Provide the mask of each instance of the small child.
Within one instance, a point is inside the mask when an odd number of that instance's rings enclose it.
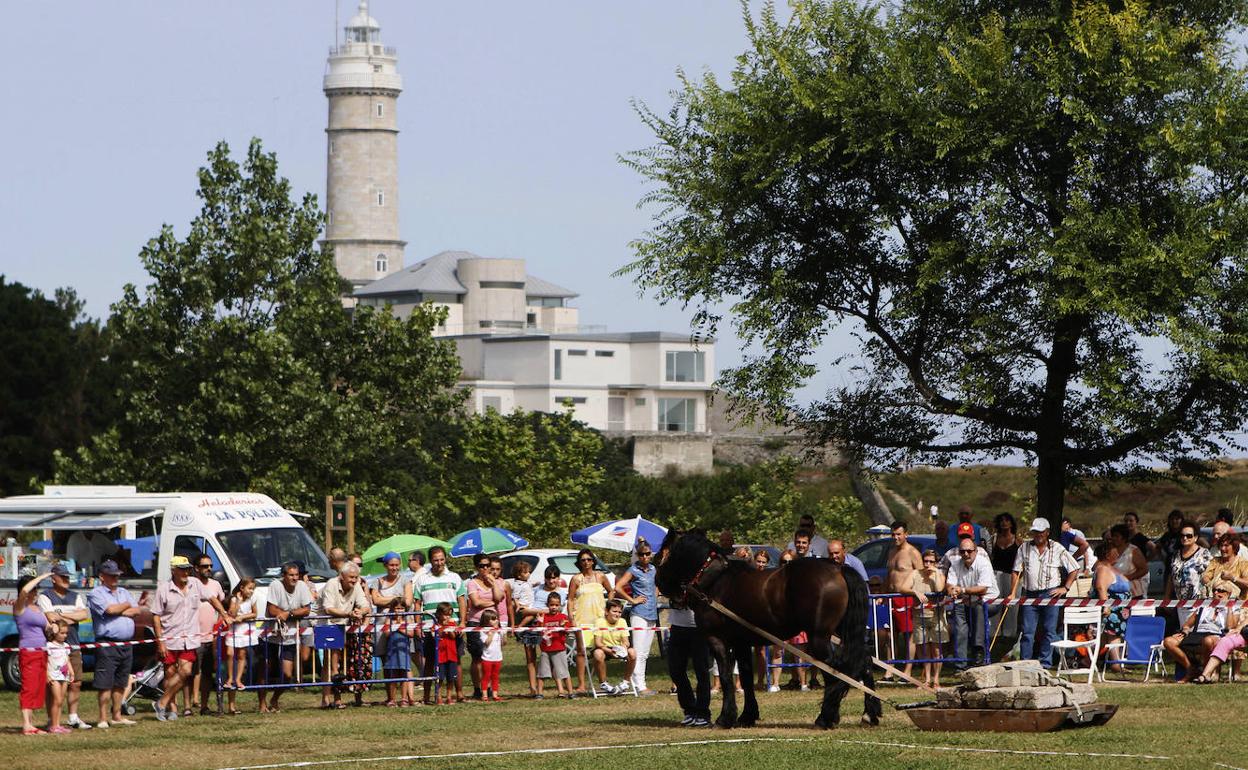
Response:
[[[388,679],[396,679],[409,677],[411,662],[411,640],[414,635],[414,623],[410,616],[403,615],[403,605],[399,603],[394,606],[393,614],[388,620],[389,630],[383,662],[384,677]],[[387,706],[410,706],[415,704],[414,685],[411,681],[387,683]],[[400,697],[396,704],[395,697],[397,693]]]
[[[248,653],[257,640],[255,625],[257,614],[253,597],[257,583],[253,578],[243,577],[231,592],[228,614],[235,620],[225,638],[226,672],[226,682],[221,686],[227,693],[228,709],[227,714],[238,715],[235,699],[236,691],[246,688],[243,679],[247,665]]]
[[[437,653],[442,685],[438,703],[446,705],[452,702],[449,691],[453,684],[455,692],[454,702],[464,702],[460,672],[460,662],[459,639],[461,632],[454,622],[453,617],[454,610],[450,602],[442,602],[437,605],[435,613],[435,629],[439,635]]]
[[[489,630],[483,632],[482,675],[482,700],[502,701],[499,683],[502,658],[502,649],[505,633],[502,629],[499,615],[495,610],[489,609],[483,612],[481,616],[482,625]]]
[[[557,687],[559,697],[573,698],[573,694],[567,659],[567,629],[570,624],[568,616],[562,612],[562,603],[560,594],[552,590],[546,597],[546,611],[540,618],[540,623],[543,628],[537,674],[537,698],[543,698],[544,679],[553,678]]]
[[[49,723],[48,732],[55,734],[67,734],[73,731],[69,728],[61,725],[61,708],[65,700],[70,683],[74,681],[73,671],[70,661],[71,649],[67,642],[69,627],[67,622],[48,623],[45,629],[47,640],[45,647],[47,655],[47,677],[50,699],[48,707]]]

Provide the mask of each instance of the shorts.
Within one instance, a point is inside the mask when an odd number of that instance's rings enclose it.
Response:
[[[1205,639],[1211,637],[1218,638],[1222,635],[1203,632],[1191,632],[1182,639],[1179,644],[1180,648],[1186,651],[1197,651],[1201,650]]]
[[[71,669],[73,672],[74,682],[81,684],[83,680],[83,660],[81,650],[75,649],[70,652],[69,661]]]
[[[205,673],[211,674],[215,667],[215,642],[203,642],[198,648],[195,662],[192,673],[195,677]]]
[[[440,677],[441,681],[447,684],[453,683],[459,680],[460,674],[460,665],[456,662],[444,662],[440,664]]]
[[[946,644],[949,640],[949,632],[944,617],[934,615],[929,617],[919,617],[919,621],[914,628],[914,639],[916,644]]]
[[[123,689],[128,686],[133,664],[133,647],[128,645],[120,647],[101,647],[96,650],[95,658],[94,687],[97,690]]]
[[[537,676],[542,679],[550,678],[561,679],[569,679],[569,670],[566,650],[548,652],[540,652],[538,660]]]
[[[196,662],[199,652],[198,648],[187,650],[167,650],[165,655],[160,658],[161,662],[167,666],[171,666],[178,662],[189,662],[193,664]]]
[[[542,636],[541,632],[536,630],[518,630],[516,633],[516,638],[519,643],[526,647],[536,647],[540,644]]]
[[[264,656],[264,664],[262,668],[267,678],[267,683],[277,683],[285,681],[289,677],[282,671],[282,661],[294,663],[296,645],[283,645],[269,641],[262,646],[262,652],[256,653]]]
[[[917,603],[913,596],[892,597],[893,617],[894,624],[893,631],[899,633],[911,633],[914,629],[913,617],[915,607]]]
[[[20,649],[19,654],[19,661],[22,684],[20,698],[20,708],[34,710],[42,709],[45,703],[47,668],[47,653],[41,649]]]
[[[484,649],[483,638],[484,634],[469,630],[464,633],[466,643],[467,651],[474,661],[479,661],[483,655]],[[469,627],[480,626],[476,623],[468,623]]]
[[[616,646],[609,647],[607,651],[612,659],[621,660],[626,660],[628,657],[628,648],[624,646]]]

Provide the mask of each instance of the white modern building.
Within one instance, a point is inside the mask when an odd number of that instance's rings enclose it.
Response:
[[[472,389],[474,409],[509,412],[515,409],[550,412],[571,407],[579,420],[596,429],[613,432],[707,432],[706,408],[711,384],[715,377],[713,342],[694,343],[688,335],[656,332],[608,333],[579,326],[579,310],[569,304],[577,293],[527,273],[524,260],[489,258],[462,251],[446,251],[355,290],[354,296],[359,305],[385,307],[404,318],[419,303],[430,303],[446,309],[446,319],[434,334],[453,338],[462,364],[464,386]]]
[[[705,433],[707,429],[707,403],[714,374],[713,347],[693,344],[687,335],[654,332],[566,334],[538,332],[512,335],[475,335],[454,337],[464,373],[465,384],[473,389],[473,404],[478,413],[491,408],[505,413],[514,409],[551,412],[571,408],[578,419],[593,428],[614,433],[643,433],[654,432]]]
[[[581,325],[574,291],[529,274],[524,259],[484,257],[464,251],[444,251],[405,268],[398,213],[397,100],[402,87],[395,50],[381,44],[379,23],[370,16],[367,0],[360,0],[358,10],[344,29],[344,39],[331,48],[323,88],[329,103],[327,161],[327,222],[323,244],[333,247],[338,271],[353,285],[353,295],[343,303],[387,308],[403,318],[418,304],[429,303],[445,308],[447,317],[434,334],[454,339],[463,367],[462,385],[472,391],[471,403],[478,412],[522,410],[552,412],[569,408],[586,425],[602,431],[655,436],[646,467],[662,468],[674,464],[699,470],[710,470],[707,407],[715,374],[713,339],[695,343],[688,334],[653,332],[608,333]]]

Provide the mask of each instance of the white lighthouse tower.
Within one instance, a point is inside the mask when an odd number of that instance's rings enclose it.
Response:
[[[326,209],[328,218],[323,244],[333,245],[337,271],[355,287],[365,284],[402,269],[405,242],[399,239],[397,141],[398,136],[396,106],[403,82],[397,71],[397,51],[380,43],[380,25],[369,15],[367,0],[360,0],[358,10],[345,27],[343,41],[331,48],[323,88],[328,100]]]

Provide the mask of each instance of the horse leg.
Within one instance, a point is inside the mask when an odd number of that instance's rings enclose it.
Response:
[[[753,684],[754,648],[747,644],[739,644],[734,648],[741,682],[744,693],[744,704],[737,724],[744,727],[752,727],[757,723],[759,716],[757,700]]]
[[[838,679],[825,676],[825,684],[820,712],[815,722],[816,726],[825,729],[831,729],[837,726],[840,720],[840,705],[849,686]],[[811,656],[817,660],[822,660],[832,667],[843,672],[843,664],[839,649],[832,646],[828,637],[808,632],[808,649]]]
[[[720,713],[715,723],[717,727],[728,729],[735,727],[737,723],[738,711],[736,700],[735,686],[732,681],[732,670],[733,658],[731,654],[731,649],[720,637],[710,637],[708,641],[711,653],[718,667],[721,684],[722,704]]]

